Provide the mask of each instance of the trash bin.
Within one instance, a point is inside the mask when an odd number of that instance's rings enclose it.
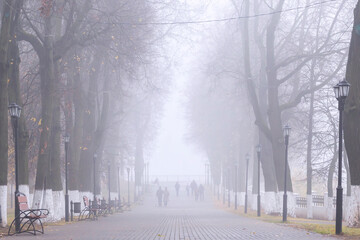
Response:
[[[74,213],[81,213],[81,202],[75,202],[73,203],[74,205]]]

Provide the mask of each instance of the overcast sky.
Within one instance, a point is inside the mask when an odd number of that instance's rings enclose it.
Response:
[[[209,25],[193,25],[189,26],[183,25],[176,29],[180,32],[179,36],[183,36],[183,39],[172,42],[168,47],[169,56],[174,56],[174,64],[172,80],[172,90],[165,102],[163,115],[156,140],[155,149],[150,160],[150,174],[155,177],[162,175],[176,175],[180,176],[189,175],[205,175],[205,163],[207,159],[203,152],[196,145],[185,139],[189,132],[187,129],[188,123],[185,115],[187,96],[186,87],[193,81],[197,81],[194,72],[200,70],[195,67],[204,38],[203,38],[209,27],[215,27],[216,25]],[[215,10],[224,4],[216,1],[206,6],[206,11],[199,11],[202,13],[195,16],[187,16],[188,18],[205,19],[215,18],[220,12]],[[187,2],[193,9],[201,9],[205,10],[201,2]]]

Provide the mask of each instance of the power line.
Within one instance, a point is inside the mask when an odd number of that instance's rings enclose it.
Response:
[[[320,2],[309,4],[304,6],[291,8],[283,10],[266,13],[244,16],[233,17],[217,19],[200,20],[190,21],[185,21],[163,22],[147,22],[143,23],[121,22],[114,22],[110,24],[129,25],[175,25],[196,24],[202,24],[207,23],[222,22],[235,20],[246,19],[254,18],[272,15],[287,12],[293,11],[310,8],[323,4],[325,4],[331,2],[335,2],[338,0],[326,0]]]
[[[235,20],[248,19],[267,16],[288,12],[305,9],[315,7],[319,5],[324,4],[331,2],[335,2],[338,0],[324,0],[322,1],[310,4],[303,6],[285,9],[284,10],[274,11],[267,13],[262,13],[253,15],[243,16],[232,17],[216,19],[199,20],[185,21],[161,22],[118,22],[114,21],[106,22],[91,21],[85,20],[82,22],[97,23],[101,24],[124,25],[140,26],[149,25],[178,25],[197,24],[201,24],[221,22],[231,21]],[[30,19],[32,20],[40,23],[40,21],[34,19]],[[12,6],[8,5],[11,8],[16,11]],[[7,2],[4,3],[8,4]]]

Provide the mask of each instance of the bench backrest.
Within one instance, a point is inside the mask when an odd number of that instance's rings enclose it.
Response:
[[[89,207],[89,201],[87,196],[83,196],[83,199],[85,207]]]
[[[20,211],[30,210],[29,209],[28,203],[27,201],[27,197],[25,196],[18,196],[17,199],[18,197],[18,202]]]

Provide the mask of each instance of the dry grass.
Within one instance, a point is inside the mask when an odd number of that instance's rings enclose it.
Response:
[[[292,218],[288,217],[288,221],[284,223],[282,221],[282,216],[278,216],[268,215],[262,212],[260,217],[257,217],[257,212],[252,210],[248,207],[248,212],[246,215],[244,212],[244,207],[240,205],[236,211],[233,205],[229,208],[227,204],[223,205],[221,201],[216,200],[215,205],[216,207],[235,214],[245,217],[254,218],[267,222],[280,224],[306,230],[312,232],[319,233],[319,234],[336,236],[335,233],[335,223],[330,221],[315,220],[311,219],[296,218]],[[346,239],[360,239],[360,228],[350,228],[343,225],[343,232],[342,236]]]

